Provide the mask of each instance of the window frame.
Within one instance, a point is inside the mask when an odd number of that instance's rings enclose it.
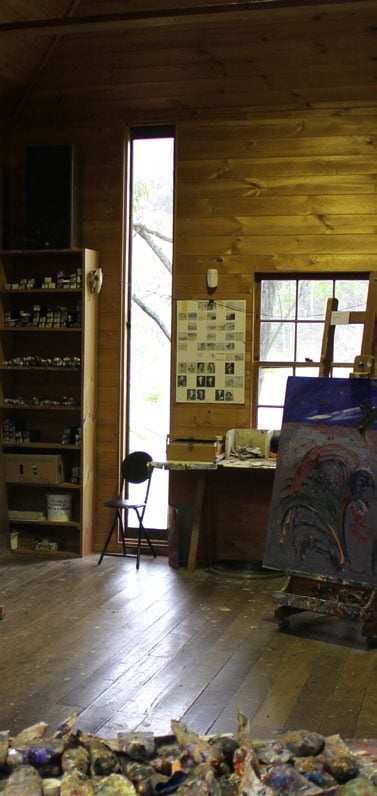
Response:
[[[176,184],[176,153],[177,133],[175,123],[164,122],[132,125],[127,128],[125,138],[124,184],[123,193],[124,208],[123,265],[123,282],[124,290],[122,300],[122,353],[120,383],[121,387],[120,418],[121,435],[118,453],[119,473],[124,456],[132,450],[131,439],[131,396],[132,384],[131,371],[132,357],[131,353],[133,329],[132,310],[133,299],[132,290],[134,279],[133,230],[132,232],[133,216],[134,163],[134,142],[148,140],[170,138],[174,140],[173,153],[173,212],[172,219],[174,240],[174,215]],[[133,538],[137,529],[135,517],[131,515],[127,519],[127,529]],[[156,531],[155,539],[165,538],[167,528],[155,527],[149,522],[149,530]],[[156,492],[157,484],[149,497],[149,506],[153,505],[154,496]],[[173,295],[173,284],[172,282],[170,316],[172,325]],[[169,371],[171,371],[172,339],[170,341]],[[162,478],[166,480],[166,474],[160,473],[156,480],[161,484]],[[170,391],[168,391],[169,414],[171,414],[171,402]],[[148,525],[148,512],[144,524]],[[172,267],[174,271],[174,262],[172,254]]]
[[[259,373],[261,368],[268,366],[276,368],[292,368],[294,376],[299,368],[312,369],[316,372],[312,375],[318,376],[320,361],[282,360],[260,360],[261,323],[266,321],[261,318],[261,285],[263,281],[295,281],[296,285],[301,281],[312,281],[332,280],[333,284],[332,295],[327,298],[335,297],[334,286],[336,282],[345,281],[355,281],[364,280],[368,283],[371,271],[310,271],[278,272],[255,272],[253,280],[253,326],[251,380],[251,427],[257,428],[259,408],[266,405],[259,402]],[[339,362],[337,367],[353,369],[353,361],[349,362]],[[296,326],[304,321],[297,318],[297,312],[294,318],[289,320]],[[281,408],[281,404],[277,403],[270,408]],[[326,305],[324,311],[323,324],[325,319]],[[297,306],[297,288],[296,290],[296,308]]]

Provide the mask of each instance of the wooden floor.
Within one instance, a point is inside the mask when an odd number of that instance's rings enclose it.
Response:
[[[235,732],[238,707],[249,716],[254,736],[268,738],[280,730],[305,728],[326,734],[341,733],[343,737],[377,738],[377,650],[368,650],[359,623],[312,614],[293,616],[288,633],[278,631],[274,616],[274,603],[270,595],[285,583],[284,578],[256,578],[198,571],[192,575],[171,569],[164,558],[153,560],[144,557],[138,573],[133,559],[106,558],[98,568],[96,555],[80,560],[33,560],[13,553],[0,561],[0,602],[6,610],[0,625],[0,730],[17,731],[41,719],[54,728],[74,710],[81,711],[75,727],[93,731],[104,737],[115,737],[119,730],[140,728],[159,735],[170,733],[170,720],[182,718],[190,728],[202,733],[221,731]]]

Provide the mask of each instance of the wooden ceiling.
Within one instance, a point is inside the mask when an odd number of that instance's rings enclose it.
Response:
[[[0,100],[1,116],[11,118],[13,112],[37,77],[51,51],[53,41],[53,37],[43,37],[36,35],[26,35],[8,32],[0,34]],[[72,4],[69,0],[57,0],[35,3],[31,0],[18,0],[14,2],[0,1],[0,24],[7,23],[17,23],[23,20],[31,21],[40,17],[47,18],[59,17],[64,19],[70,11]]]
[[[114,0],[41,0],[37,3],[33,0],[0,0],[0,114],[3,119],[11,120],[30,89],[32,88],[51,57],[60,37],[77,33],[106,32],[112,31],[121,32],[133,27],[143,27],[177,25],[203,25],[221,21],[227,22],[230,18],[240,19],[262,9],[267,14],[273,14],[278,8],[344,4],[347,0],[128,0],[121,2]]]

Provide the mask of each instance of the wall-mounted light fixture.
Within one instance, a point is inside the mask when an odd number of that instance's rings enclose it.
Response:
[[[89,288],[91,293],[95,293],[99,294],[100,293],[103,281],[103,273],[101,268],[96,268],[88,271],[88,282]]]
[[[218,286],[218,273],[217,269],[208,269],[207,272],[207,285],[210,290],[215,290]]]

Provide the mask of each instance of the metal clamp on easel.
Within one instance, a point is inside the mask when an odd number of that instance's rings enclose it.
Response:
[[[375,357],[371,355],[360,355],[355,357],[354,364],[354,369],[352,373],[350,373],[350,378],[370,378],[374,376],[375,364]]]

